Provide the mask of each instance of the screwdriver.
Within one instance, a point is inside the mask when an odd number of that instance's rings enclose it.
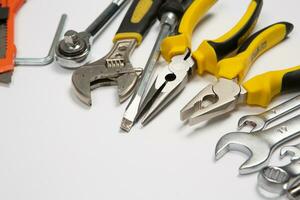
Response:
[[[192,0],[182,0],[186,2],[183,2],[180,0],[168,0],[161,6],[158,17],[160,21],[160,31],[156,41],[149,58],[146,65],[140,82],[138,87],[132,97],[127,107],[123,117],[121,125],[121,129],[127,132],[129,132],[139,116],[141,114],[142,110],[140,106],[143,97],[154,70],[156,64],[160,56],[160,46],[162,41],[173,32],[178,24],[180,19],[183,14],[185,9],[184,6],[188,7]]]

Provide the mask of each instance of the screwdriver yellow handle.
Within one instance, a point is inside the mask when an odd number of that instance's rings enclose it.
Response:
[[[191,45],[192,37],[193,32],[198,23],[211,7],[215,4],[217,0],[194,0],[194,1],[187,10],[182,18],[178,31],[178,35],[167,37],[162,43],[161,47],[161,51],[162,55],[166,61],[170,62],[172,58],[173,57],[177,55],[181,55],[185,53],[187,49],[191,49]]]
[[[238,52],[238,55],[232,58],[224,59],[218,63],[220,69],[219,73],[219,77],[230,79],[238,79],[239,83],[242,82],[250,67],[256,60],[260,56],[267,51],[284,40],[293,29],[293,25],[289,23],[285,22],[281,22],[272,25],[256,33],[249,38],[241,47]]]
[[[225,57],[231,54],[238,49],[241,44],[246,40],[253,30],[256,25],[262,9],[263,4],[263,0],[252,0],[245,14],[235,26],[228,32],[219,38],[213,41],[207,40],[203,41],[196,51],[193,53],[193,57],[197,64],[198,74],[201,75],[205,72],[211,73],[216,76],[219,70],[217,63]]]
[[[279,94],[288,92],[296,90],[300,92],[300,66],[296,66],[298,67],[293,67],[285,70],[268,72],[261,75],[255,77],[251,79],[242,85],[247,90],[247,105],[255,105],[264,107],[268,106],[272,99]]]

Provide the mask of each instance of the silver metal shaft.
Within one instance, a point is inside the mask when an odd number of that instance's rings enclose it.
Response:
[[[178,20],[177,16],[173,13],[172,12],[168,12],[162,16],[161,25],[161,29],[150,56],[144,70],[140,83],[129,104],[126,109],[121,125],[121,129],[127,132],[129,132],[131,129],[136,120],[142,112],[142,110],[140,110],[140,105],[141,103],[147,88],[149,82],[151,78],[156,64],[160,56],[160,47],[161,43],[163,40],[165,38],[173,32],[175,27],[177,26]]]
[[[49,51],[46,57],[40,58],[16,58],[15,61],[15,66],[44,66],[49,64],[53,62],[54,60],[54,53],[56,45],[58,42],[62,34],[63,30],[67,17],[66,13],[61,16],[61,18],[57,29],[52,43]]]

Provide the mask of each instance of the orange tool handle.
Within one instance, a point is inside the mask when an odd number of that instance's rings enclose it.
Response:
[[[14,19],[17,12],[20,8],[25,2],[25,0],[0,0],[0,4],[2,8],[7,8],[9,9],[9,13],[8,18],[6,23],[7,25],[7,39],[6,43],[7,43],[6,53],[4,58],[0,58],[0,73],[11,71],[14,69],[14,61],[16,54],[16,48],[14,42]]]

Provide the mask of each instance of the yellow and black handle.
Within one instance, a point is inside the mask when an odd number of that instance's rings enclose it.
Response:
[[[136,39],[139,45],[142,41],[144,36],[155,22],[158,16],[158,12],[161,5],[164,1],[162,0],[134,0],[132,4],[127,12],[121,25],[114,38],[114,41],[126,39]]]
[[[161,53],[164,58],[167,62],[171,62],[171,60],[174,56],[179,55],[183,55],[187,50],[191,50],[191,47],[192,35],[197,25],[210,8],[215,4],[217,0],[194,0],[193,2],[188,8],[184,14],[181,20],[178,30],[178,34],[174,36],[170,36],[164,39],[161,45]]]
[[[275,71],[270,72],[254,77],[242,85],[247,91],[247,105],[254,105],[258,106],[267,107],[270,103],[274,97],[281,93],[284,93],[296,91],[300,91],[300,66],[296,66],[285,70]]]
[[[217,64],[220,70],[218,76],[224,78],[232,80],[237,78],[240,85],[245,76],[255,61],[264,53],[273,47],[280,43],[290,34],[293,29],[293,24],[286,22],[280,22],[269,26],[254,34],[245,41],[238,51],[238,55],[234,57],[230,58],[224,59]]]
[[[221,60],[236,51],[239,47],[248,37],[256,26],[259,17],[263,6],[263,0],[252,0],[245,14],[235,26],[228,32],[219,38],[215,40],[207,40],[203,41],[196,51],[193,53],[193,57],[197,64],[198,74],[201,75],[205,72],[211,73],[211,74],[215,75],[219,72],[218,63]]]

